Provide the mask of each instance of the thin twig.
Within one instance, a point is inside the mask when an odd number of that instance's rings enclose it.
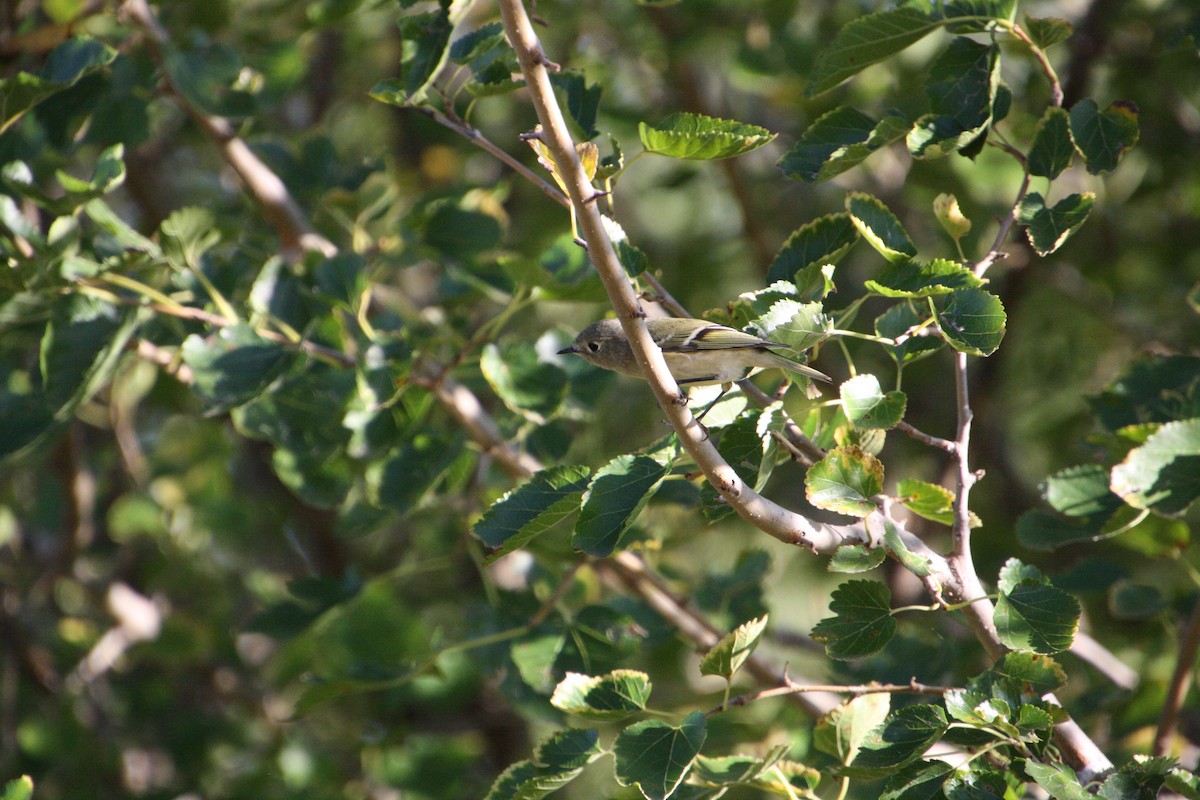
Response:
[[[935,448],[951,454],[955,452],[955,443],[945,439],[924,433],[907,422],[901,421],[896,426],[897,430],[923,443]]]
[[[564,207],[569,207],[569,200],[558,188],[487,138],[479,130],[468,124],[453,119],[438,110],[428,106],[409,106],[414,110],[429,117],[439,124],[458,134],[495,157],[532,183],[547,196]]]
[[[1197,601],[1183,628],[1174,669],[1168,688],[1167,696],[1160,714],[1155,736],[1152,755],[1157,756],[1165,756],[1170,754],[1180,709],[1187,694],[1196,665],[1197,654],[1200,649],[1200,601]]]
[[[1051,101],[1054,106],[1062,107],[1064,99],[1064,92],[1058,76],[1049,61],[1043,49],[1036,45],[1020,25],[1013,25],[1010,29],[1013,34],[1028,46],[1031,52],[1037,60],[1051,87]]]
[[[873,684],[851,685],[825,684],[801,684],[788,679],[783,686],[747,693],[730,699],[725,703],[705,712],[708,717],[725,710],[746,705],[759,700],[812,692],[819,692],[860,696],[868,694],[917,694],[942,695],[953,690],[954,687],[920,684],[914,678],[907,684]]]

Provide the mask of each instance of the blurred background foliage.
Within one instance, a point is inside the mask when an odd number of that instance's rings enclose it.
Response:
[[[68,35],[89,35],[115,48],[111,62],[43,101],[0,136],[0,164],[26,163],[35,185],[54,186],[56,169],[89,180],[106,147],[123,144],[125,180],[105,201],[133,229],[147,236],[189,223],[205,254],[199,273],[177,268],[163,288],[205,299],[202,274],[223,296],[360,356],[380,346],[380,369],[279,365],[272,391],[244,405],[223,386],[190,388],[170,374],[187,335],[213,333],[201,320],[145,314],[138,333],[172,368],[118,350],[114,376],[0,474],[0,776],[33,775],[37,797],[476,798],[554,724],[544,694],[566,670],[637,666],[653,673],[659,706],[697,690],[692,649],[639,600],[612,591],[583,569],[561,602],[569,610],[518,640],[458,651],[449,645],[527,624],[573,557],[563,537],[545,537],[517,577],[485,573],[469,529],[482,508],[513,484],[423,391],[404,383],[416,351],[448,363],[510,434],[541,459],[596,465],[666,433],[647,389],[572,363],[564,410],[543,423],[507,411],[480,372],[484,343],[527,348],[551,329],[568,336],[606,310],[593,286],[571,300],[521,297],[506,263],[574,263],[565,211],[495,158],[424,114],[380,104],[367,93],[399,71],[401,3],[366,0],[170,0],[155,8],[169,41],[161,46],[117,2],[4,0],[0,4],[1,77],[44,70],[48,53]],[[1140,107],[1141,141],[1111,176],[1063,178],[1068,189],[1098,192],[1091,219],[1062,250],[1043,260],[1016,238],[990,277],[1010,317],[1003,349],[976,369],[976,463],[988,476],[974,491],[979,571],[989,577],[1010,554],[1039,563],[1085,602],[1085,625],[1143,678],[1137,690],[1119,690],[1071,660],[1070,709],[1117,754],[1145,747],[1170,672],[1174,623],[1196,603],[1194,518],[1145,526],[1135,535],[1046,555],[1020,550],[1013,531],[1047,473],[1096,458],[1088,400],[1144,353],[1195,352],[1200,333],[1194,288],[1200,280],[1200,15],[1185,2],[1069,0],[1027,4],[1029,14],[1069,18],[1076,36],[1052,50],[1068,98],[1131,99]],[[785,179],[774,163],[811,121],[840,102],[878,116],[895,103],[912,116],[921,111],[925,44],[816,100],[803,95],[815,54],[843,23],[878,6],[869,1],[690,0],[671,6],[541,0],[536,9],[549,56],[602,88],[597,143],[609,155],[609,136],[636,151],[636,124],[680,109],[757,124],[781,134],[775,143],[740,159],[711,163],[643,158],[620,183],[615,214],[676,298],[696,315],[762,286],[773,254],[798,225],[841,208],[848,188],[882,197],[925,249],[947,249],[928,212],[936,194],[952,191],[975,223],[966,252],[983,252],[1021,177],[1003,153],[915,162],[893,147],[833,181],[814,186]],[[725,628],[772,608],[776,633],[802,633],[823,616],[834,581],[812,554],[780,545],[734,520],[700,528],[662,493],[638,529],[663,575],[697,589],[692,601]],[[27,281],[0,279],[0,375],[7,388],[0,424],[17,444],[31,418],[17,400],[39,381],[38,353],[66,279],[29,291]],[[282,260],[280,235],[187,108],[222,116],[284,182],[317,230],[344,255]],[[952,683],[979,668],[973,646],[941,630],[913,628],[872,662],[842,667],[874,678]],[[2,245],[12,271],[22,224],[95,260],[121,251],[92,221],[58,228],[6,179]],[[761,704],[711,721],[715,749],[783,728],[802,759],[810,723],[792,706]],[[909,420],[920,429],[948,436],[955,414],[944,354],[908,372]],[[490,140],[537,171],[534,154],[517,139],[535,120],[520,93],[474,100],[468,119]],[[939,481],[946,466],[919,446],[892,436],[886,453],[915,477]],[[1116,584],[1155,587],[1154,599],[1135,620],[1111,613],[1108,590]],[[1004,73],[1017,98],[1045,95],[1033,65],[1013,53]],[[879,262],[861,246],[842,263],[841,305]],[[370,286],[375,343],[356,338],[346,312]],[[571,797],[633,796],[599,771],[568,790]],[[802,502],[800,470],[781,466],[769,491],[790,506]],[[824,675],[825,659],[785,641],[774,646],[804,672]],[[493,6],[457,7],[463,29],[495,19]],[[1192,697],[1183,731],[1200,742],[1200,707]],[[115,632],[126,638],[114,664],[96,655]],[[171,217],[185,206],[203,209],[204,218]],[[67,275],[62,249],[46,263]],[[379,415],[365,398],[395,401]]]

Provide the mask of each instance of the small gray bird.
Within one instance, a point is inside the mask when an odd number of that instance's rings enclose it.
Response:
[[[831,379],[822,373],[775,352],[791,348],[729,327],[697,319],[677,318],[656,318],[645,321],[649,334],[662,351],[669,370],[681,386],[728,384],[741,379],[756,369],[780,368],[828,383]],[[576,354],[591,364],[626,375],[642,377],[629,342],[618,319],[604,319],[589,326],[578,335],[571,346],[560,350],[558,354]]]

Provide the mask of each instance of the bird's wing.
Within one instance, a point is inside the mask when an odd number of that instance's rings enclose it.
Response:
[[[713,324],[696,329],[692,331],[667,333],[655,341],[664,352],[694,352],[698,351],[737,348],[784,347],[729,327]]]

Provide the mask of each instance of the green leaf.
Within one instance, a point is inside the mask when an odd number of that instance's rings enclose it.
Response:
[[[887,297],[902,297],[915,298],[949,294],[960,289],[980,287],[983,281],[959,263],[945,259],[937,259],[923,264],[911,259],[891,261],[875,279],[865,281],[864,285],[868,290]]]
[[[768,283],[784,280],[792,281],[800,270],[816,265],[835,264],[845,255],[858,238],[858,231],[847,213],[834,213],[817,218],[803,225],[791,234],[768,269]]]
[[[600,84],[588,84],[583,73],[576,71],[551,72],[550,78],[552,85],[562,93],[565,101],[563,105],[568,114],[569,119],[575,123],[579,137],[583,140],[590,140],[599,133],[595,126],[597,117],[602,88]]]
[[[438,11],[403,16],[398,22],[402,41],[401,81],[404,103],[419,102],[442,66],[448,54],[448,44],[454,26],[450,18],[450,2],[441,2]]]
[[[1053,659],[1046,655],[1027,652],[1011,652],[1006,654],[987,672],[971,683],[972,686],[982,686],[992,695],[996,695],[996,689],[1002,681],[1013,687],[1017,687],[1020,691],[1010,692],[1011,698],[1037,698],[1061,688],[1067,683],[1067,677],[1061,666]]]
[[[902,479],[898,485],[897,497],[904,506],[919,516],[948,526],[954,523],[952,506],[954,493],[944,487],[916,479]]]
[[[881,650],[894,636],[897,625],[890,608],[890,592],[884,584],[875,581],[853,580],[841,585],[833,592],[829,608],[836,616],[822,620],[812,629],[812,639],[826,645],[827,655],[831,658],[843,660],[865,657]]]
[[[576,522],[573,544],[577,549],[596,557],[607,557],[616,549],[621,535],[631,526],[670,470],[670,466],[647,456],[622,455],[614,459],[597,471],[584,495],[580,512]]]
[[[753,783],[778,763],[789,748],[786,744],[772,747],[764,757],[736,755],[712,758],[700,755],[695,759],[688,783],[696,783],[710,787],[719,787]]]
[[[917,554],[910,550],[891,521],[884,519],[884,544],[903,566],[919,578],[924,578],[930,575],[932,568],[930,560],[927,556]]]
[[[924,115],[917,120],[907,137],[908,149],[916,158],[937,158],[967,148],[983,135],[992,119],[993,104],[999,79],[999,49],[993,44],[986,44],[964,37],[956,37],[932,64],[926,90],[931,102],[931,113]]]
[[[137,231],[108,206],[103,200],[98,198],[90,200],[83,209],[88,217],[113,238],[123,249],[143,252],[153,257],[159,257],[163,254],[158,244]]]
[[[777,430],[783,426],[776,413],[765,410],[754,410],[740,416],[721,430],[718,452],[746,483],[759,491],[764,487],[775,467],[778,445],[769,432],[773,419]],[[709,519],[717,519],[732,511],[711,485],[706,483],[701,492],[701,499],[705,514]]]
[[[868,776],[889,775],[917,759],[946,732],[949,724],[944,712],[940,707],[929,704],[921,704],[903,708],[891,714],[885,722],[873,730],[865,740],[857,756],[846,771],[852,774]]]
[[[1027,163],[1030,174],[1054,180],[1070,165],[1074,152],[1069,130],[1069,117],[1067,111],[1058,107],[1049,107],[1038,122]]]
[[[489,507],[474,527],[473,532],[482,542],[495,551],[489,555],[489,561],[518,549],[577,510],[590,477],[590,469],[582,466],[557,466],[537,472],[525,483],[507,493]]]
[[[481,369],[490,386],[509,408],[535,422],[543,423],[558,412],[567,395],[569,381],[566,372],[554,364],[541,360],[532,344],[513,344],[502,348],[490,343],[484,347],[480,362]]]
[[[1165,515],[1178,515],[1186,511],[1200,494],[1200,418],[1166,423],[1146,440],[1145,444],[1130,451],[1124,460],[1111,470],[1111,489],[1125,502],[1137,508],[1150,509]]]
[[[808,501],[819,508],[862,518],[876,509],[875,503],[870,499],[882,491],[884,469],[881,461],[857,447],[852,445],[836,448],[828,452],[826,457],[809,469],[805,482]]]
[[[931,800],[943,798],[942,787],[955,768],[946,762],[917,760],[902,769],[887,781],[879,800]]]
[[[496,248],[502,240],[503,232],[499,221],[494,215],[475,209],[465,207],[460,198],[440,198],[426,207],[421,231],[423,242],[446,256],[462,261],[469,262],[481,254]]]
[[[836,267],[832,264],[812,264],[797,271],[794,278],[797,292],[796,299],[803,301],[820,301],[836,289],[832,278]]]
[[[255,96],[238,84],[244,63],[240,53],[227,43],[199,39],[165,47],[163,64],[170,80],[172,89],[184,98],[189,105],[206,113],[230,117],[247,117],[255,112]]]
[[[768,616],[764,616],[745,622],[726,635],[703,656],[699,666],[702,675],[719,675],[727,680],[731,679],[757,646],[767,626]]]
[[[868,693],[844,702],[819,719],[813,734],[813,748],[835,757],[842,765],[851,763],[857,756],[864,742],[870,733],[885,721],[890,709],[891,697],[888,693]]]
[[[1069,517],[1093,517],[1102,515],[1105,519],[1121,506],[1122,500],[1109,488],[1109,471],[1101,465],[1092,464],[1067,468],[1047,478],[1040,487],[1042,494],[1055,510]]]
[[[221,233],[216,227],[214,218],[208,210],[197,207],[187,207],[173,212],[159,227],[161,242],[164,254],[173,267],[178,269],[199,268],[201,257],[221,239]]]
[[[947,342],[956,350],[978,356],[989,356],[997,350],[1004,336],[1006,323],[1006,314],[1000,299],[994,295],[981,289],[966,289],[953,292],[938,319],[941,331]]]
[[[193,389],[207,405],[210,413],[221,413],[251,400],[268,389],[271,384],[303,359],[298,351],[260,337],[249,325],[240,324],[222,329],[208,339],[193,333],[184,340],[181,350],[183,361],[191,370],[194,376]]]
[[[911,126],[911,122],[901,114],[894,112],[887,114],[878,122],[856,110],[846,106],[839,106],[815,120],[777,164],[788,177],[814,183],[825,181],[856,166],[877,150],[904,136]]]
[[[840,393],[843,411],[851,423],[857,427],[869,429],[891,429],[902,420],[905,412],[907,399],[902,391],[891,391],[884,393],[877,378],[870,374],[861,374],[842,383],[840,387]]]
[[[699,160],[721,159],[740,155],[768,144],[776,135],[761,127],[735,121],[714,118],[698,114],[682,113],[672,115],[655,126],[640,121],[638,128],[642,144],[646,151],[675,158]]]
[[[570,672],[556,687],[550,701],[553,706],[564,712],[591,719],[619,719],[644,710],[652,688],[649,678],[645,673],[622,669],[597,677]]]
[[[885,345],[887,352],[897,364],[902,366],[927,357],[944,346],[944,339],[933,334],[932,325],[921,328],[918,335],[914,335],[914,331],[929,319],[930,315],[924,306],[920,315],[912,302],[903,302],[893,306],[874,321],[876,335],[894,340],[902,336],[906,337],[900,345]]]
[[[104,301],[83,295],[71,295],[52,305],[51,318],[41,341],[40,362],[45,398],[51,412],[61,419],[67,418],[78,404],[101,388],[111,376],[133,330],[117,308]],[[113,338],[119,331],[120,335],[114,345]]]
[[[1076,543],[1096,540],[1102,534],[1102,524],[1094,519],[1086,518],[1066,518],[1036,509],[1024,513],[1018,519],[1016,529],[1018,540],[1022,546],[1035,550],[1048,551]]]
[[[816,68],[806,93],[810,98],[830,89],[869,66],[905,49],[939,27],[943,23],[911,5],[859,17],[846,25],[839,31],[830,45],[818,55]]]
[[[1027,760],[1023,764],[1026,774],[1040,786],[1053,798],[1057,800],[1090,800],[1094,797],[1081,786],[1073,770],[1061,763],[1044,763]]]
[[[869,571],[879,566],[886,560],[887,552],[885,548],[879,547],[870,549],[863,545],[843,545],[836,550],[829,563],[828,568],[830,572],[851,573],[860,573]]]
[[[52,50],[39,74],[20,72],[13,77],[0,80],[0,134],[4,133],[27,112],[48,98],[74,85],[80,80],[110,64],[116,57],[117,51],[93,38],[80,36],[68,39]]]
[[[1073,29],[1070,23],[1064,19],[1052,17],[1037,18],[1026,15],[1023,21],[1023,27],[1036,46],[1043,50],[1067,40],[1073,33]]]
[[[752,320],[748,327],[760,337],[786,346],[797,352],[801,352],[814,346],[830,336],[833,328],[832,319],[825,314],[820,303],[803,303],[787,298],[774,302],[766,312]]]
[[[1015,559],[1010,559],[1001,571],[1000,594],[995,611],[995,623],[1000,640],[1008,647],[1019,650],[1030,650],[1045,654],[1057,653],[1069,648],[1076,632],[1081,611],[1078,601],[1068,593],[1053,586],[1036,568],[1026,565]]]
[[[1017,212],[1017,220],[1026,230],[1026,234],[1031,244],[1039,255],[1045,256],[1060,248],[1087,218],[1095,198],[1094,193],[1072,194],[1061,200],[1052,207],[1047,207],[1043,198],[1039,193],[1031,192],[1022,199]]]
[[[907,261],[916,255],[916,248],[898,219],[878,198],[864,192],[849,192],[844,205],[854,224],[866,241],[889,261]]]
[[[0,794],[0,800],[31,800],[34,785],[32,779],[27,775],[22,775],[21,777],[11,780],[6,783],[2,794]]]
[[[420,434],[411,442],[400,448],[373,470],[373,498],[378,504],[401,513],[406,513],[416,506],[424,496],[447,471],[459,456],[462,443],[462,436],[437,436]]]
[[[679,728],[656,720],[649,720],[629,726],[617,736],[613,746],[616,763],[616,777],[623,786],[635,785],[648,800],[664,800],[673,793],[685,776],[706,738],[706,720],[703,712],[695,711],[687,716]]]
[[[635,278],[649,269],[649,263],[646,254],[631,243],[628,236],[620,224],[610,216],[602,216],[601,221],[607,235],[615,250],[620,263],[630,277]],[[581,250],[572,240],[571,245],[576,251]],[[589,262],[588,269],[594,273]]]
[[[600,754],[598,743],[599,735],[595,729],[568,729],[558,731],[538,745],[534,759],[517,762],[505,770],[494,783],[485,800],[537,800],[564,786],[578,776],[586,765],[597,758]]]
[[[1102,111],[1094,100],[1086,98],[1074,104],[1069,113],[1070,133],[1075,146],[1084,157],[1089,174],[1097,174],[1115,169],[1124,153],[1135,145],[1139,137],[1138,112],[1137,106],[1127,101],[1116,101]]]
[[[1164,423],[1195,416],[1195,412],[1180,414],[1181,399],[1190,396],[1194,391],[1191,387],[1200,385],[1200,356],[1159,356],[1134,361],[1125,372],[1099,395],[1090,399],[1091,408],[1108,431],[1115,432],[1132,425],[1148,423]]]
[[[1124,580],[1119,581],[1110,588],[1108,595],[1108,607],[1114,618],[1124,620],[1137,620],[1153,618],[1167,606],[1167,600],[1157,586]]]
[[[455,63],[465,65],[498,48],[508,49],[502,23],[494,22],[479,27],[455,39],[448,52],[449,59]]]
[[[943,787],[943,792],[946,800],[1005,800],[1012,796],[1004,775],[995,769],[981,767],[975,762],[954,772],[946,781]]]
[[[1165,784],[1167,788],[1190,800],[1200,800],[1200,778],[1194,773],[1178,767],[1170,770],[1165,779]]]
[[[1107,800],[1155,800],[1175,763],[1174,757],[1161,757],[1151,758],[1141,757],[1122,765],[1116,773],[1110,774],[1099,789],[1098,796]]]

